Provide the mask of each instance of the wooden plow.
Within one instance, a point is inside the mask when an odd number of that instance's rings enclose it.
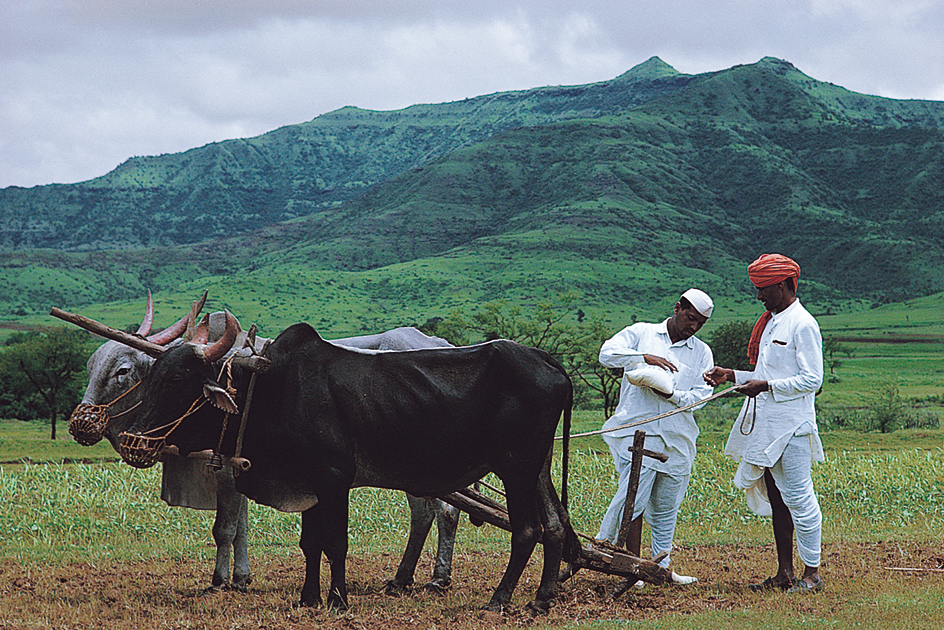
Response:
[[[642,457],[653,457],[665,461],[666,455],[642,449],[645,433],[637,430],[634,446],[630,448],[633,460],[624,516],[617,543],[627,543],[627,549],[577,533],[588,543],[581,545],[579,557],[560,573],[560,582],[565,581],[582,569],[624,577],[607,595],[612,599],[618,597],[639,580],[654,584],[671,583],[671,571],[657,564],[666,556],[665,552],[649,560],[638,557],[638,542],[634,550],[631,543],[639,538],[630,533],[632,528],[641,527],[641,521],[632,522],[632,512],[639,480]],[[467,513],[474,524],[488,523],[511,533],[507,508],[503,504],[471,487],[439,497],[440,499]]]

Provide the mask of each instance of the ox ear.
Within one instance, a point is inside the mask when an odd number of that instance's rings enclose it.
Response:
[[[234,414],[238,413],[238,407],[228,392],[224,389],[216,385],[206,383],[203,387],[203,392],[205,397],[212,405],[225,412],[230,414]]]

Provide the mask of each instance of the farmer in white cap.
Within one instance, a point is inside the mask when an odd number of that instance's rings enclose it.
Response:
[[[615,413],[602,427],[607,429],[659,415],[710,397],[713,391],[701,376],[714,365],[710,347],[694,336],[711,315],[714,306],[711,298],[701,290],[693,288],[683,293],[674,307],[673,316],[660,323],[637,323],[625,328],[603,344],[598,359],[603,366],[624,369],[619,401]],[[646,433],[645,449],[666,454],[669,459],[664,463],[649,457],[644,457],[633,513],[633,521],[643,517],[650,527],[653,557],[662,552],[671,552],[678,511],[689,484],[699,431],[691,409],[641,426]],[[619,487],[606,512],[596,538],[614,543],[619,533],[631,468],[631,452],[636,428],[626,428],[603,434],[612,454],[619,477]],[[673,581],[684,584],[695,582],[696,578],[671,572]],[[640,540],[627,540],[628,549],[639,548]],[[671,562],[668,554],[660,564],[667,568]],[[633,529],[638,534],[642,527]]]

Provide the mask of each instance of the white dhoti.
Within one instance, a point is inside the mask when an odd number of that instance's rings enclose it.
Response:
[[[690,475],[679,476],[662,473],[650,468],[642,467],[633,514],[633,520],[643,515],[650,528],[652,557],[664,551],[670,555],[676,526],[678,509],[687,491]],[[621,459],[620,475],[618,488],[603,518],[597,539],[615,543],[618,536],[624,510],[631,469],[629,462]],[[659,564],[667,568],[671,562],[668,554]]]
[[[822,514],[814,491],[811,473],[813,457],[810,435],[794,435],[788,442],[781,457],[769,470],[793,520],[798,554],[806,567],[819,567],[821,559]],[[747,503],[751,510],[760,516],[770,516],[772,512],[763,476],[764,468],[742,461],[735,475],[734,482],[736,487],[745,490]]]

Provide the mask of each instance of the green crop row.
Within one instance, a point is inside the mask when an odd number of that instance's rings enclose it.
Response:
[[[212,513],[168,507],[159,500],[160,468],[138,471],[116,462],[93,464],[17,464],[0,466],[0,554],[6,557],[47,561],[122,559],[212,552]],[[826,462],[814,466],[814,480],[825,517],[825,537],[855,540],[882,539],[893,531],[898,538],[932,539],[944,529],[944,448],[893,451],[830,451]],[[736,464],[724,456],[719,444],[704,446],[697,457],[689,492],[680,512],[677,542],[730,544],[766,541],[769,536],[767,521],[753,515],[731,482]],[[402,492],[363,488],[352,491],[349,532],[352,550],[400,552],[409,528],[408,510]],[[575,530],[592,536],[617,485],[609,455],[596,448],[575,451],[569,474],[570,512]],[[250,545],[274,552],[296,553],[300,517],[250,504]],[[491,527],[473,528],[464,522],[459,540],[501,549],[506,543],[506,533]],[[560,480],[559,458],[553,475]]]

